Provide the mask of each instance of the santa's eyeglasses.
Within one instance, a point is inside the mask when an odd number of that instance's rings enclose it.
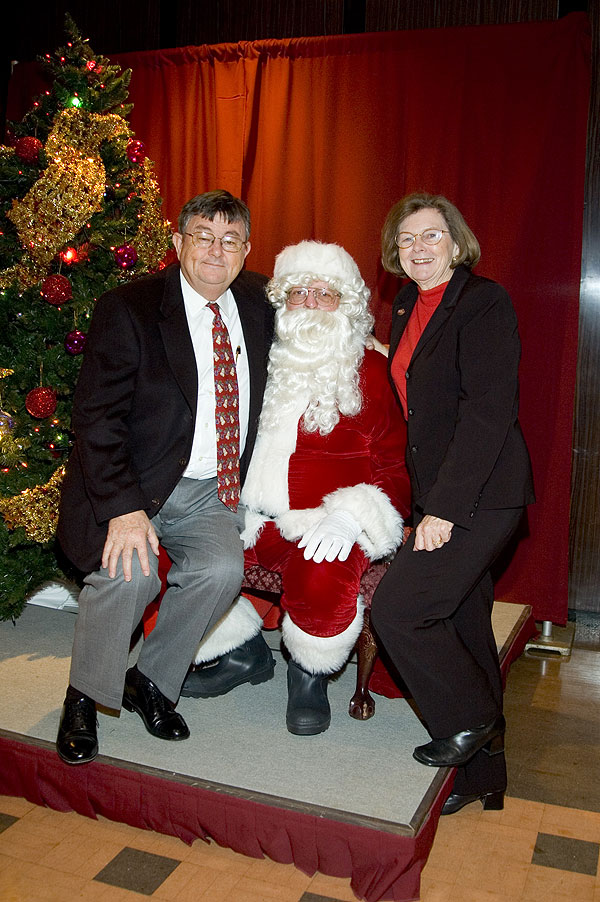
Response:
[[[304,304],[310,293],[312,293],[315,301],[319,307],[327,308],[332,306],[338,301],[341,296],[339,293],[326,288],[302,287],[290,289],[287,295],[288,302],[293,305],[299,305]]]

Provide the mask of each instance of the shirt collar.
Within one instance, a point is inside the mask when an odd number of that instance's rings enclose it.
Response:
[[[180,270],[180,279],[182,292],[187,313],[196,315],[203,311],[207,304],[211,303],[191,286]],[[229,287],[216,301],[222,313],[227,317],[232,314],[232,308],[235,302],[231,291]]]

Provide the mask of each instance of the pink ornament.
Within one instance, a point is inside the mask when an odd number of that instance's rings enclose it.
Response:
[[[40,419],[52,415],[56,409],[57,403],[56,393],[52,389],[45,387],[38,387],[31,390],[27,395],[25,401],[25,405],[27,410],[32,416]]]
[[[77,329],[75,329],[68,333],[65,338],[64,343],[65,348],[69,354],[75,356],[83,352],[87,339],[86,334]]]
[[[27,136],[16,139],[15,143],[15,152],[23,161],[32,164],[39,162],[39,154],[43,147],[42,142],[37,138],[33,136]]]
[[[53,274],[44,279],[42,284],[41,295],[47,302],[53,305],[58,306],[72,298],[72,288],[69,279],[60,274]]]
[[[134,139],[130,139],[127,146],[126,152],[127,156],[132,163],[139,164],[143,162],[146,155],[145,146],[141,141]]]
[[[133,246],[125,244],[115,250],[114,253],[115,260],[118,266],[124,270],[132,268],[135,264],[138,258],[137,252]]]

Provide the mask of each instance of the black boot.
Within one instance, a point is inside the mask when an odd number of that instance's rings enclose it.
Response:
[[[62,760],[69,764],[81,764],[91,762],[98,753],[96,706],[94,700],[69,685],[62,710],[56,744],[58,754]]]
[[[219,696],[246,682],[255,685],[269,680],[273,677],[275,664],[273,656],[260,631],[258,634],[240,646],[222,656],[215,665],[192,670],[188,674],[181,690],[181,695],[186,697],[207,698]]]
[[[288,684],[288,701],[286,715],[286,723],[288,731],[297,735],[313,735],[323,732],[329,728],[331,717],[330,707],[327,696],[328,674],[312,674],[304,670],[291,659],[288,664],[287,680]]]

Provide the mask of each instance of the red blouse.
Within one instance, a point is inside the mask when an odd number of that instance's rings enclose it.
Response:
[[[395,354],[391,366],[391,375],[400,399],[405,419],[408,419],[406,380],[406,374],[414,351],[428,323],[440,302],[448,284],[447,281],[431,289],[418,291],[418,298]]]

